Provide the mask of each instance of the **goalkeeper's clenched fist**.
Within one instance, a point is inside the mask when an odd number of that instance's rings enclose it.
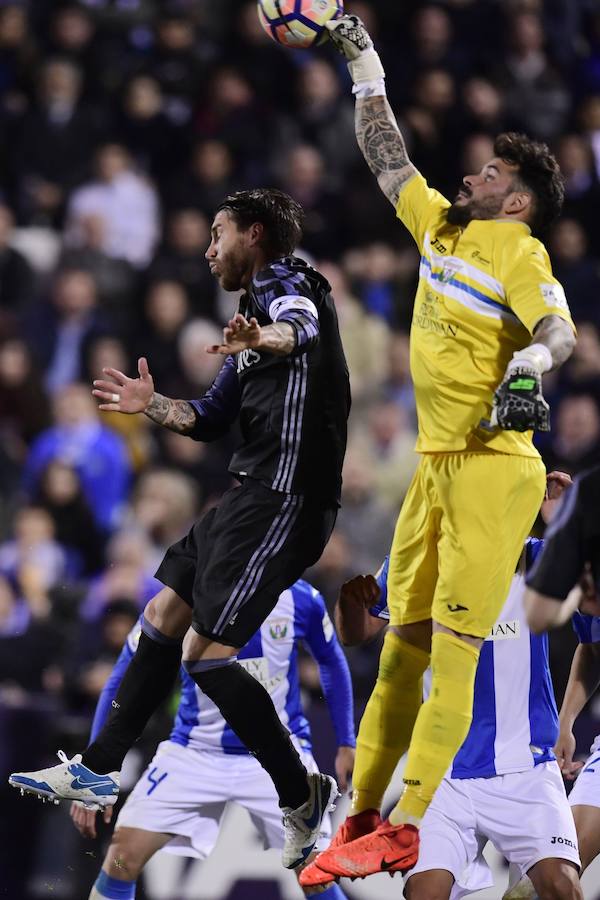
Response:
[[[346,58],[352,79],[355,85],[384,78],[385,74],[379,57],[373,46],[373,41],[359,17],[352,15],[345,15],[337,19],[331,20],[326,23],[330,38],[336,49]]]
[[[533,344],[514,354],[503,379],[496,391],[489,424],[485,423],[486,427],[499,427],[505,430],[511,430],[522,432],[530,430],[550,431],[549,407],[542,394],[541,375],[552,367],[552,358],[549,349],[541,344]]]

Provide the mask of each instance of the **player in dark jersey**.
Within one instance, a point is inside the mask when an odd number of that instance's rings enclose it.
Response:
[[[171,430],[205,442],[221,437],[238,419],[243,441],[231,460],[230,471],[242,482],[168,551],[156,575],[166,586],[146,607],[139,647],[123,680],[104,728],[81,756],[35,773],[14,773],[12,785],[50,799],[73,799],[97,805],[113,804],[118,793],[118,773],[124,757],[156,707],[172,689],[182,657],[185,668],[274,780],[287,825],[283,862],[290,869],[303,863],[315,844],[322,816],[337,794],[334,780],[325,775],[308,775],[264,688],[236,662],[236,653],[264,621],[281,593],[319,559],[333,528],[339,501],[350,399],[348,374],[329,285],[325,278],[292,253],[301,237],[301,206],[277,190],[252,190],[228,196],[215,214],[207,256],[212,273],[226,291],[243,290],[238,312],[224,329],[222,343],[206,349],[227,357],[212,386],[201,400],[174,400],[156,393],[146,359],[140,359],[135,380],[114,369],[103,370],[107,379],[95,381],[93,393],[100,401],[100,409],[133,414],[141,412]]]
[[[592,581],[595,594],[600,595],[600,465],[576,477],[573,486],[565,495],[556,516],[546,532],[544,550],[527,578],[528,590],[525,600],[529,627],[535,632],[562,625],[570,618],[584,598],[584,590],[578,583],[587,570],[587,579]]]

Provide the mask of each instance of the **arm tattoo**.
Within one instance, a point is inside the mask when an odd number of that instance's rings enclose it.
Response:
[[[261,334],[260,343],[257,349],[263,349],[272,354],[285,356],[290,354],[296,348],[296,329],[288,322],[283,321],[261,327]]]
[[[404,141],[387,98],[382,96],[375,96],[358,99],[356,103],[355,126],[357,139],[362,152],[371,170],[375,175],[383,192],[394,206],[396,206],[402,185],[417,172],[409,159]]]
[[[544,344],[551,352],[553,363],[553,369],[558,368],[569,358],[575,346],[576,340],[572,326],[558,315],[552,314],[542,318],[534,329],[533,334],[534,342]]]
[[[188,434],[192,432],[196,423],[196,414],[191,404],[184,400],[177,400],[168,398],[155,392],[144,413],[153,421],[175,432],[182,434]]]

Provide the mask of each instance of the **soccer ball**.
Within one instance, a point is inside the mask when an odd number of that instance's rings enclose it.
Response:
[[[307,48],[325,39],[325,22],[343,15],[343,0],[257,0],[258,15],[261,25],[273,40],[289,48]]]

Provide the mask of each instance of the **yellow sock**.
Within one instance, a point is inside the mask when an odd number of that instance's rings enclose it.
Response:
[[[377,681],[360,723],[353,779],[352,816],[370,808],[379,809],[385,791],[399,760],[408,747],[415,720],[422,702],[422,676],[429,663],[429,654],[401,639],[395,632],[387,630],[381,654]]]
[[[423,816],[446,771],[467,735],[472,719],[474,681],[479,654],[477,649],[456,637],[444,632],[438,632],[433,634],[431,659],[432,673],[432,683],[430,697],[421,707],[414,728],[404,775],[405,789],[399,802],[390,815],[391,823],[397,824],[410,822],[414,825]]]

